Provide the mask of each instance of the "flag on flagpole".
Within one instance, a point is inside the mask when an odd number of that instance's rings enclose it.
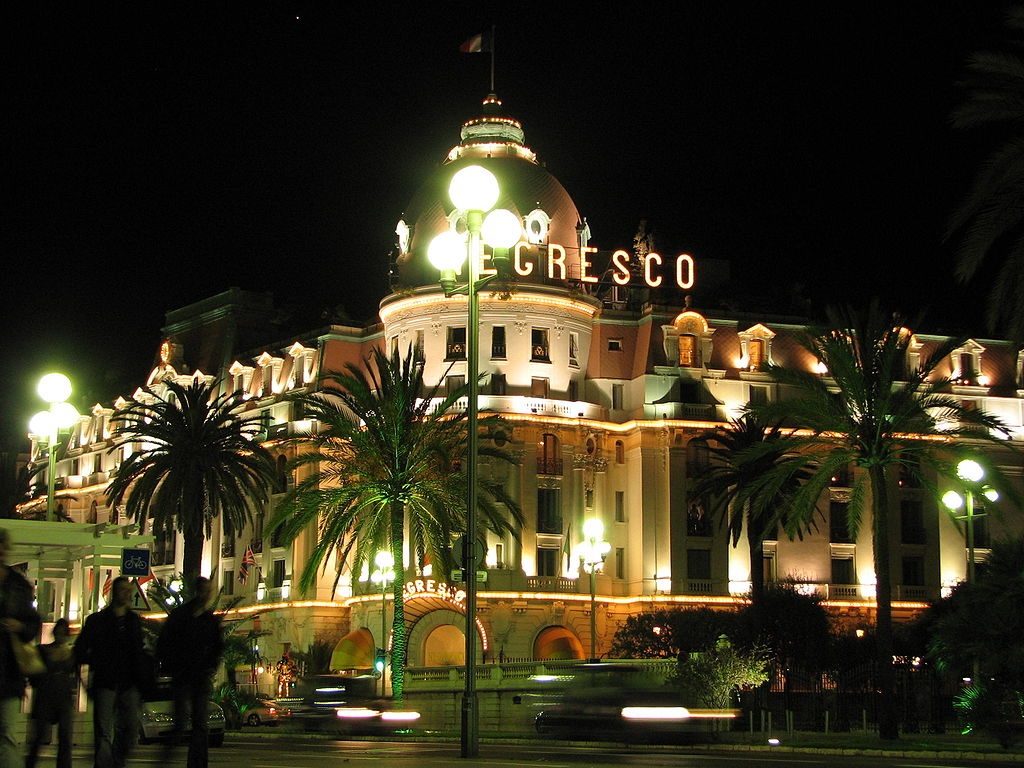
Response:
[[[111,569],[107,569],[106,573],[106,577],[104,582],[102,586],[102,594],[104,598],[108,597],[111,591],[112,587],[112,578]]]
[[[469,38],[460,45],[459,50],[463,53],[469,53],[490,52],[492,47],[491,34],[487,32],[481,32]]]
[[[257,566],[257,562],[251,544],[246,549],[240,564],[238,575],[238,580],[244,585],[248,579],[249,571],[250,566]]]
[[[570,520],[563,543],[563,554],[565,561],[565,572],[568,573],[571,569],[571,546],[570,542],[571,536],[571,529],[572,525]]]

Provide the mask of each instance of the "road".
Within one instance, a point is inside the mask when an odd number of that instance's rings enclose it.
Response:
[[[481,745],[481,757],[476,760],[460,760],[458,745],[450,743],[366,742],[295,738],[261,738],[243,735],[230,735],[224,747],[210,750],[210,765],[252,768],[322,768],[329,765],[350,768],[375,768],[383,763],[390,768],[453,768],[482,765],[504,768],[760,768],[806,768],[826,765],[830,768],[852,768],[898,766],[905,768],[949,768],[953,766],[994,765],[990,762],[971,762],[925,758],[898,758],[801,754],[768,751],[748,752],[712,752],[692,750],[682,747],[668,751],[645,751],[643,747],[628,748],[613,746],[594,748],[569,746],[557,743],[525,745],[521,744]],[[129,768],[153,766],[160,763],[158,746],[139,746],[129,763]],[[86,751],[75,749],[75,765],[86,765],[91,757]],[[52,748],[44,753],[40,766],[53,765]],[[183,749],[176,764],[185,765]]]

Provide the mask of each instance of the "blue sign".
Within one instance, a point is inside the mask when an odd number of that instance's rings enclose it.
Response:
[[[150,575],[150,550],[146,549],[138,549],[122,548],[121,575],[138,577]]]

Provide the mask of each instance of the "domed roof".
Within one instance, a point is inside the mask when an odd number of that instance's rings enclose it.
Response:
[[[400,283],[409,287],[438,284],[438,272],[427,260],[427,248],[434,237],[445,230],[465,226],[452,215],[454,208],[448,197],[448,187],[455,172],[469,164],[479,164],[493,172],[498,180],[501,194],[496,207],[509,209],[523,220],[539,208],[550,221],[542,243],[535,243],[531,251],[550,242],[564,247],[570,274],[578,263],[578,243],[577,227],[581,219],[574,202],[559,181],[537,162],[535,154],[525,145],[521,123],[500,113],[500,102],[492,93],[484,102],[484,114],[463,123],[460,143],[450,151],[447,158],[430,176],[414,195],[402,219],[409,228],[407,246],[398,259]]]

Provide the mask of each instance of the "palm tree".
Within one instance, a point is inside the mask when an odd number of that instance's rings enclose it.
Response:
[[[258,420],[240,415],[245,402],[240,392],[217,394],[217,385],[196,377],[188,387],[167,379],[163,391],[150,387],[139,397],[134,397],[112,417],[115,442],[111,452],[136,443],[138,447],[121,462],[107,492],[110,505],[117,505],[126,497],[126,515],[142,524],[152,516],[154,533],[172,536],[175,529],[184,535],[183,573],[188,583],[200,574],[204,538],[210,537],[213,521],[219,518],[229,535],[251,521],[253,505],[266,504],[274,479],[274,462],[268,451],[255,439],[261,428]]]
[[[881,738],[898,738],[894,701],[895,677],[892,661],[893,641],[891,609],[890,514],[889,481],[895,471],[907,472],[929,487],[923,470],[930,467],[946,474],[950,467],[942,454],[955,449],[956,439],[998,439],[993,432],[1006,430],[998,419],[978,410],[969,410],[947,392],[947,380],[935,375],[936,365],[959,345],[956,340],[940,346],[917,370],[907,370],[907,352],[912,334],[873,304],[866,313],[829,311],[830,330],[806,336],[801,344],[827,367],[829,379],[797,368],[771,367],[774,379],[785,387],[787,399],[756,409],[764,419],[787,418],[807,432],[787,437],[789,459],[754,483],[751,493],[758,494],[788,481],[800,471],[809,471],[809,479],[790,497],[788,514],[794,519],[807,519],[835,474],[854,464],[864,471],[855,475],[847,511],[847,528],[854,537],[860,528],[869,496],[876,588],[880,704],[879,727]],[[778,450],[768,443],[752,450],[751,455]]]
[[[756,481],[792,458],[786,455],[783,429],[777,424],[769,424],[754,413],[748,411],[728,425],[716,428],[706,439],[710,455],[716,459],[693,486],[693,497],[707,499],[713,513],[719,514],[722,525],[728,528],[734,548],[745,531],[749,547],[751,587],[751,599],[756,603],[764,595],[763,541],[781,523],[791,536],[801,535],[811,520],[787,520],[785,500],[809,474],[801,465],[800,471],[787,476],[784,485],[770,488]],[[752,456],[749,450],[761,445],[765,449]]]
[[[957,276],[965,282],[971,279],[986,260],[999,264],[987,309],[989,324],[993,329],[1003,325],[1014,341],[1024,343],[1024,189],[1024,57],[1020,34],[1024,29],[1024,8],[1016,7],[1008,12],[1007,26],[1016,36],[1008,50],[976,53],[968,61],[968,75],[961,83],[967,90],[967,97],[952,115],[953,126],[963,129],[981,129],[999,137],[999,143],[978,172],[965,198],[951,218],[946,235],[947,239],[959,237]]]
[[[366,366],[349,364],[343,372],[326,374],[326,385],[320,392],[300,397],[308,416],[318,421],[318,429],[291,463],[293,468],[310,470],[283,500],[269,526],[289,542],[315,524],[316,541],[300,577],[300,587],[305,593],[334,554],[339,565],[333,585],[336,589],[345,562],[355,575],[371,564],[377,550],[386,547],[393,555],[397,577],[393,581],[394,611],[391,654],[393,697],[402,701],[406,642],[402,579],[405,533],[408,529],[410,553],[420,565],[428,556],[434,568],[447,573],[451,562],[450,546],[454,533],[465,528],[467,478],[458,469],[467,449],[465,414],[452,408],[466,388],[451,392],[434,406],[437,389],[424,393],[423,365],[411,348],[404,358],[375,349]],[[480,480],[478,511],[490,531],[516,534],[522,523],[521,510],[498,483]],[[495,448],[481,446],[480,455],[511,463],[511,456]]]

